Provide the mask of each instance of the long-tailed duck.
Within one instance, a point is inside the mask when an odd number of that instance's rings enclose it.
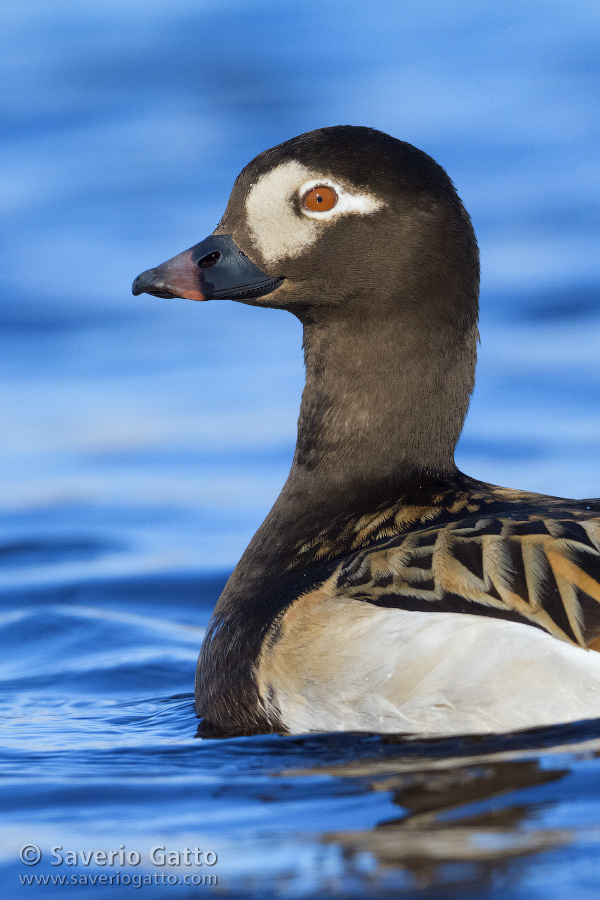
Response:
[[[446,172],[425,153],[382,132],[342,125],[301,135],[259,155],[238,176],[221,223],[207,239],[136,279],[132,292],[205,300],[224,298],[292,311],[303,323],[306,382],[299,415],[297,444],[290,474],[273,508],[247,548],[218,601],[202,647],[197,673],[196,703],[209,734],[346,730],[438,734],[502,731],[600,716],[600,654],[594,652],[600,633],[600,500],[574,501],[493,486],[465,476],[455,467],[454,454],[474,383],[478,304],[478,249],[470,220]]]

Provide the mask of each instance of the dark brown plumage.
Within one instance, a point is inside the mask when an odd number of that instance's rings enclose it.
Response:
[[[346,690],[335,672],[337,647],[331,646],[331,662],[315,656],[319,631],[330,628],[333,641],[344,641],[344,615],[352,628],[408,628],[422,620],[439,624],[443,613],[457,615],[451,622],[470,624],[473,616],[520,624],[524,638],[540,630],[552,636],[548,652],[555,652],[559,641],[579,647],[593,646],[600,633],[600,501],[571,501],[504,489],[474,481],[456,470],[453,456],[473,387],[477,331],[478,253],[471,223],[446,173],[422,151],[374,130],[347,126],[311,132],[259,155],[239,176],[216,235],[225,236],[216,259],[212,238],[136,280],[135,289],[203,299],[229,292],[243,302],[290,310],[303,322],[306,378],[298,425],[298,440],[290,474],[274,507],[248,547],[219,600],[202,647],[196,683],[197,710],[211,733],[240,733],[301,727],[293,723],[313,722],[370,723],[370,714],[355,712],[367,703],[356,687]],[[311,687],[294,687],[293,667],[321,673],[323,706],[335,711],[321,715]],[[303,206],[303,196],[320,184],[326,185],[338,206],[321,214]],[[226,268],[228,253],[250,259],[253,280],[245,285]],[[390,731],[387,706],[415,699],[399,685],[378,718]],[[364,683],[376,684],[375,663],[365,664]],[[385,609],[416,614],[408,616],[381,618]],[[502,640],[515,629],[490,630]],[[479,721],[471,711],[457,723]],[[396,685],[398,667],[384,676]],[[361,647],[356,644],[357,668],[361,667]],[[375,705],[386,693],[380,684]]]

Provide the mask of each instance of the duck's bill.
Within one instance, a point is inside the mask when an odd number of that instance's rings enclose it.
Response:
[[[212,235],[205,240],[155,268],[145,271],[135,279],[132,288],[133,295],[146,293],[165,298],[184,298],[200,301],[215,299],[247,300],[265,295],[276,289],[282,282],[283,278],[274,278],[266,274],[247,257],[234,242],[231,235]]]

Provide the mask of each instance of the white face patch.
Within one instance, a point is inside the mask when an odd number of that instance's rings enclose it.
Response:
[[[282,259],[300,255],[303,251],[316,242],[324,226],[344,215],[355,214],[363,215],[371,213],[383,206],[383,201],[365,191],[360,193],[330,175],[317,173],[296,161],[289,161],[278,166],[258,179],[251,189],[246,199],[247,223],[253,239],[265,260],[272,263]],[[323,212],[306,209],[301,204],[302,197],[315,186],[328,186],[334,190],[338,199],[336,205],[331,209]]]

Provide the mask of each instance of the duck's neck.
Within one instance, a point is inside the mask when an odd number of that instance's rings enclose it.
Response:
[[[280,546],[290,538],[301,539],[337,519],[363,515],[385,503],[401,499],[407,492],[413,493],[419,482],[437,482],[455,475],[454,449],[462,427],[474,379],[476,327],[430,327],[423,321],[422,327],[407,329],[401,321],[345,317],[333,323],[304,324],[306,379],[299,416],[297,445],[290,475],[274,507],[257,536],[260,545],[271,536]]]
[[[419,471],[443,474],[454,471],[454,450],[464,419],[473,378],[473,361],[455,341],[448,347],[447,335],[433,335],[424,330],[405,331],[400,323],[345,318],[332,329],[307,324],[304,331],[306,382],[299,416],[298,439],[292,472],[296,479],[326,481],[330,491],[350,490],[353,485],[375,485],[379,482],[397,483]]]

